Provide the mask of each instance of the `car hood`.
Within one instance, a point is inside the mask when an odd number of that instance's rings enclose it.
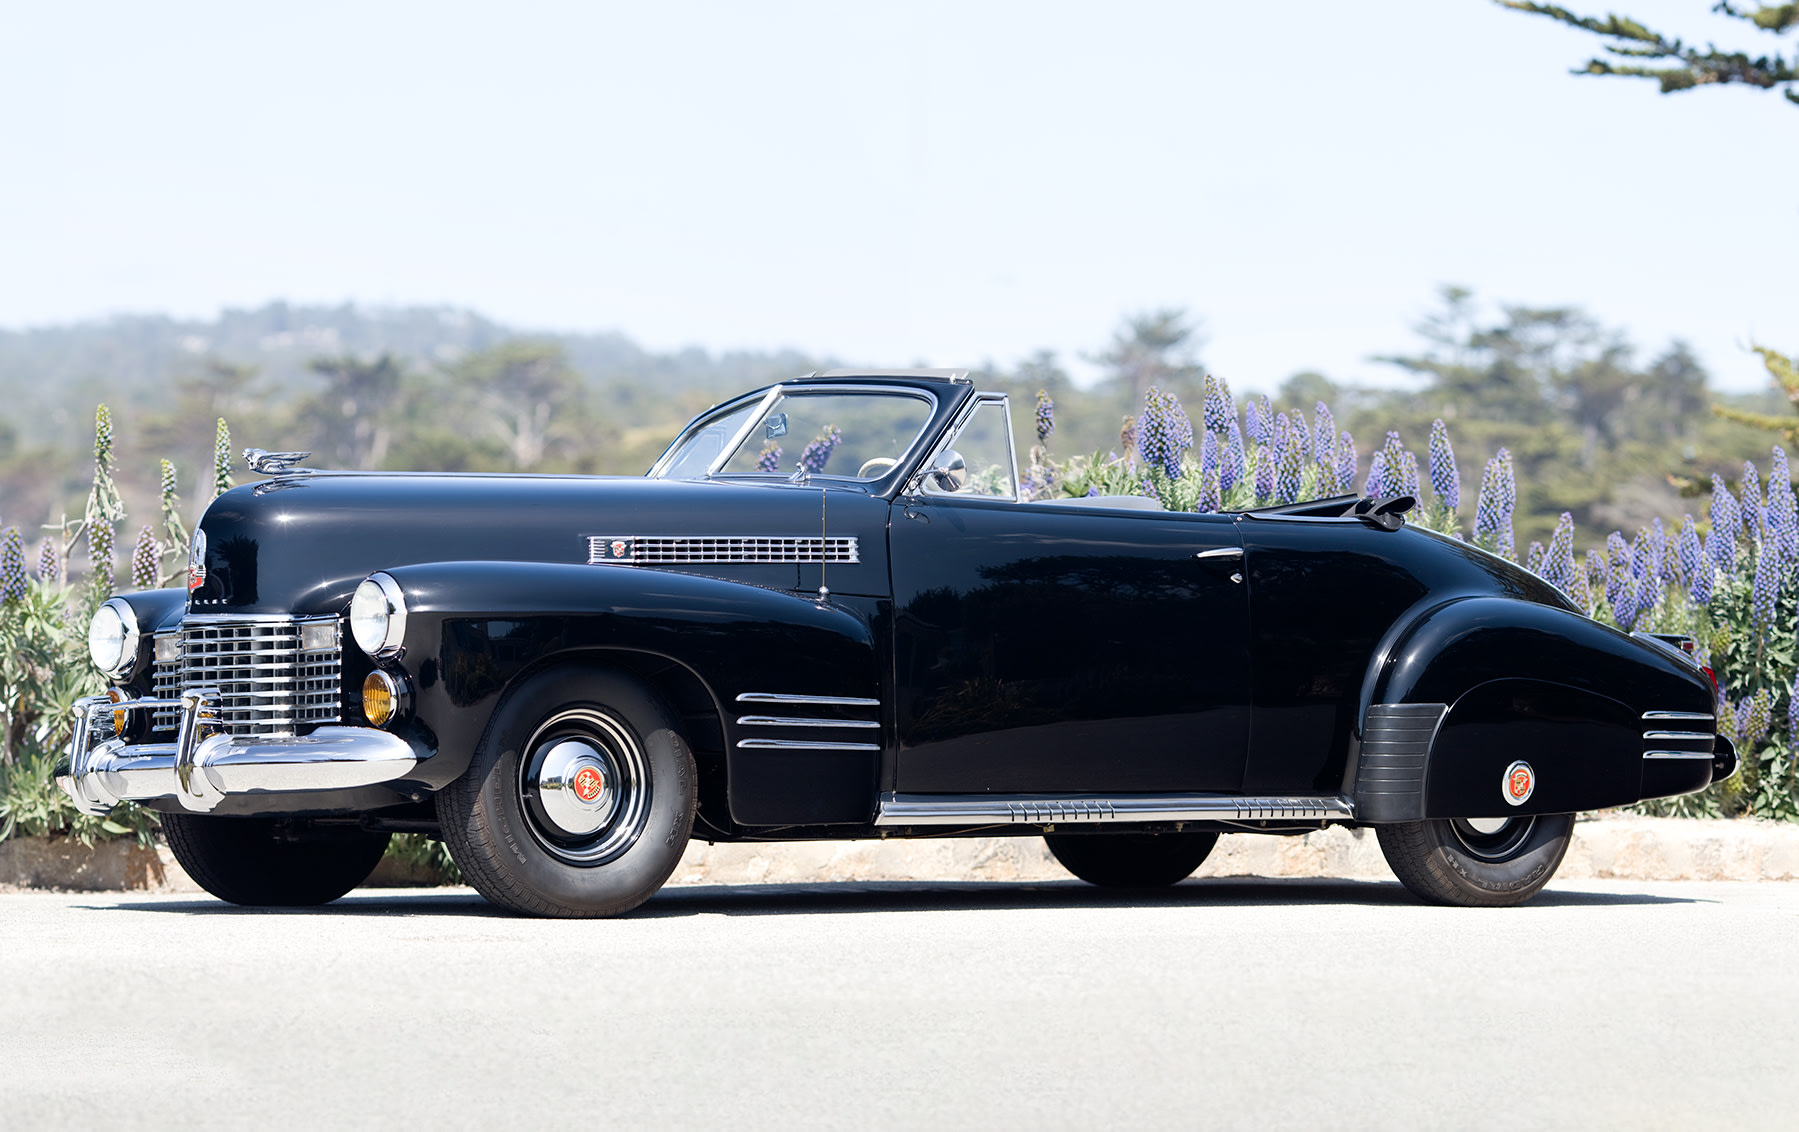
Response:
[[[637,538],[816,538],[822,530],[833,540],[855,538],[855,563],[831,563],[826,581],[834,592],[882,597],[887,593],[886,501],[842,485],[654,480],[634,477],[414,474],[318,473],[282,477],[225,492],[207,508],[196,537],[204,578],[188,597],[191,613],[342,613],[357,583],[374,571],[427,562],[488,560],[586,564],[621,541],[629,547]],[[651,568],[705,574],[778,589],[817,589],[820,566],[781,560],[779,556],[748,561],[659,562]]]

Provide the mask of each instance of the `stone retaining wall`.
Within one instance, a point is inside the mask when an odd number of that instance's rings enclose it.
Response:
[[[933,840],[691,845],[670,881],[671,885],[899,880],[938,881],[1042,881],[1070,879],[1037,838],[966,838]],[[1799,824],[1749,821],[1711,821],[1634,817],[1605,817],[1578,822],[1573,843],[1557,877],[1564,879],[1799,881]],[[0,843],[0,889],[198,892],[162,845],[148,850],[117,840],[89,848],[67,839],[14,838]],[[1338,877],[1354,879],[1392,879],[1372,831],[1334,828],[1296,837],[1226,835],[1194,876]],[[404,887],[430,883],[424,872],[388,859],[370,879],[369,887]]]

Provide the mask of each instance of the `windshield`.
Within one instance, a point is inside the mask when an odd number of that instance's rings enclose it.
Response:
[[[721,475],[791,475],[803,467],[807,473],[868,481],[882,477],[903,458],[930,419],[933,406],[927,397],[911,391],[783,390],[771,403],[761,400],[738,406],[703,421],[679,440],[655,474],[660,478],[683,479],[704,478],[714,466]],[[734,450],[720,463],[720,456],[754,416],[754,423]]]

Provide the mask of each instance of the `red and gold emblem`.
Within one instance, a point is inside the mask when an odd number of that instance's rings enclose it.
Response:
[[[1530,798],[1534,791],[1535,779],[1534,769],[1526,761],[1516,761],[1506,769],[1503,785],[1503,791],[1506,801],[1513,805],[1521,805]]]
[[[575,776],[572,783],[573,792],[582,803],[591,804],[599,799],[604,789],[604,779],[598,770],[590,765],[582,768]]]
[[[614,558],[624,558],[629,547],[629,542],[624,540],[613,540],[610,544],[611,553]]]

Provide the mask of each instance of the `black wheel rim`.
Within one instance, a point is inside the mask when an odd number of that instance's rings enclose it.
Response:
[[[647,757],[633,729],[601,708],[581,707],[562,710],[540,725],[523,749],[516,787],[524,816],[533,836],[546,851],[566,863],[587,867],[602,865],[618,858],[638,840],[647,824],[651,786]]]
[[[1471,855],[1484,861],[1501,862],[1511,859],[1520,853],[1529,841],[1537,820],[1535,816],[1521,816],[1504,819],[1495,825],[1493,819],[1451,819],[1448,824],[1455,838],[1462,848]]]

